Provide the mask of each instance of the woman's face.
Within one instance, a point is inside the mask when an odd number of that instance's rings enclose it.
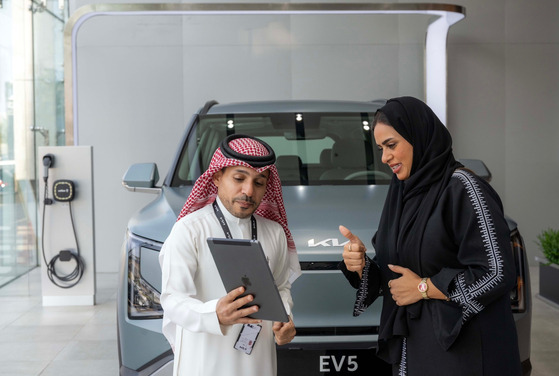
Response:
[[[374,128],[374,135],[375,141],[382,153],[382,162],[387,164],[392,170],[399,180],[405,180],[409,178],[411,173],[413,160],[413,146],[404,138],[391,126],[378,122]]]

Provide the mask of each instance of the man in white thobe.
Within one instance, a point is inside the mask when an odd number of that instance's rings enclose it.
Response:
[[[209,168],[197,181],[179,217],[161,250],[162,284],[161,302],[164,310],[163,332],[175,352],[174,375],[220,376],[224,375],[255,376],[275,376],[277,367],[275,343],[284,344],[289,342],[295,337],[295,328],[291,317],[292,303],[290,291],[291,283],[301,273],[292,237],[288,227],[273,150],[262,141],[249,136],[233,135],[224,140],[214,154]],[[243,286],[229,292],[225,290],[206,241],[207,237],[226,237],[249,239],[253,236],[253,220],[257,229],[257,238],[261,243],[285,307],[291,319],[288,323],[273,322],[254,319],[249,316],[257,310],[256,306],[240,308],[252,300],[251,296],[239,297],[244,291]],[[245,352],[234,348],[245,323],[261,328],[250,351]],[[218,214],[224,217],[226,224],[224,228],[218,219]]]

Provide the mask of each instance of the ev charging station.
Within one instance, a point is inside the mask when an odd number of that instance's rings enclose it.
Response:
[[[94,240],[93,187],[92,146],[44,146],[38,148],[37,162],[39,198],[39,257],[41,264],[42,304],[46,306],[95,305],[95,263]]]

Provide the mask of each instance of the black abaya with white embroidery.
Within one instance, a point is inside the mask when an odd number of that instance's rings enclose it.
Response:
[[[358,289],[354,315],[361,314],[379,295],[384,299],[380,325],[378,356],[393,365],[393,375],[424,376],[517,376],[521,372],[515,324],[511,310],[509,294],[516,282],[516,276],[510,241],[510,234],[499,197],[489,184],[466,169],[453,158],[451,135],[427,105],[415,98],[403,97],[390,100],[381,109],[397,132],[413,146],[413,164],[410,177],[403,182],[393,176],[377,232],[372,241],[377,256],[367,260],[362,279],[355,272],[349,272],[341,262],[341,268],[350,283]],[[399,265],[410,269],[421,277],[429,277],[434,285],[448,297],[450,301],[432,299],[419,301],[409,306],[397,306],[390,295],[387,282],[400,276],[388,270],[387,264]]]

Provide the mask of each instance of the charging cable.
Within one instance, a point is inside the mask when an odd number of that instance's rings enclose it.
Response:
[[[45,254],[44,239],[46,206],[53,204],[53,200],[48,197],[48,169],[54,164],[54,155],[48,154],[43,157],[43,164],[44,168],[43,179],[45,184],[44,191],[41,244],[43,259],[47,269],[47,276],[52,283],[61,288],[70,288],[78,284],[83,275],[85,267],[83,260],[80,253],[71,205],[71,200],[73,199],[74,189],[73,183],[68,180],[59,180],[54,183],[54,196],[55,200],[68,202],[68,206],[76,248],[76,254],[70,250],[62,250],[48,262]],[[61,275],[56,272],[55,264],[59,261],[63,262],[67,262],[73,259],[76,265],[73,271],[65,275]]]

